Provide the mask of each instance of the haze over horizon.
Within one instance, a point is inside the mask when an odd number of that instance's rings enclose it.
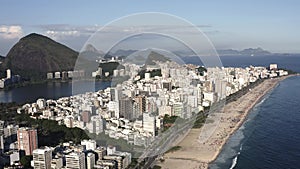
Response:
[[[296,7],[300,5],[298,1],[279,2],[254,0],[250,2],[227,1],[201,2],[193,1],[193,3],[188,3],[180,1],[165,2],[156,1],[140,3],[134,1],[130,4],[123,1],[111,1],[106,3],[95,1],[87,3],[80,1],[52,1],[52,3],[31,1],[26,2],[13,0],[1,4],[1,9],[0,14],[2,17],[0,24],[0,55],[6,55],[11,47],[21,38],[31,33],[38,33],[49,37],[75,50],[80,51],[84,44],[92,34],[104,25],[112,21],[124,16],[139,12],[159,12],[168,13],[185,19],[192,23],[202,30],[214,44],[217,49],[234,49],[241,50],[247,48],[255,48],[260,47],[266,50],[276,53],[300,53],[298,45],[300,41],[300,32],[296,29],[300,26],[299,17],[299,12]],[[174,31],[188,32],[188,28],[175,28],[167,28]],[[130,29],[150,29],[146,26],[144,27],[136,27]],[[111,33],[118,34],[112,27]],[[122,31],[129,31],[125,27]],[[107,40],[103,38],[103,43]],[[31,9],[34,5],[34,10]]]

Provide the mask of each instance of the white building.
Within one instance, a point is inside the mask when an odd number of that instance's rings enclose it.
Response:
[[[99,134],[103,132],[105,125],[105,120],[101,118],[103,117],[99,116],[91,116],[91,120],[87,125],[88,130],[90,133],[94,133],[98,135]]]
[[[45,99],[38,99],[37,102],[36,102],[40,110],[41,109],[42,109],[46,107],[46,103]]]
[[[47,73],[47,79],[53,79],[53,74],[54,73],[51,72]]]
[[[173,105],[173,115],[181,117],[183,116],[183,107],[184,109],[183,104],[182,102],[175,102]]]
[[[96,141],[94,140],[82,140],[81,143],[81,145],[85,146],[85,149],[88,150],[95,150],[96,148]]]
[[[55,72],[54,76],[56,80],[57,79],[60,79],[61,77],[61,72]]]
[[[148,132],[152,134],[152,136],[155,136],[155,131],[156,127],[155,116],[154,116],[149,113],[143,113],[143,127],[144,131]]]
[[[20,156],[19,151],[15,150],[14,151],[10,151],[9,154],[10,165],[14,165],[14,164],[19,162],[20,160]]]
[[[115,154],[116,150],[116,147],[112,146],[108,146],[106,150],[107,151],[107,155],[111,155]]]
[[[273,70],[278,68],[277,65],[278,64],[270,64],[270,70]]]
[[[145,80],[148,81],[150,80],[151,76],[151,74],[149,73],[145,73]]]
[[[58,158],[53,158],[51,162],[51,168],[54,169],[61,169],[63,166],[63,158],[61,157],[56,157]]]
[[[66,168],[69,169],[84,169],[86,168],[85,161],[85,154],[81,152],[73,152],[65,156],[66,160]]]
[[[11,74],[11,70],[9,69],[6,70],[7,76],[6,78],[8,79],[11,79],[12,75]]]
[[[95,154],[91,153],[88,153],[86,158],[87,162],[87,169],[93,169],[95,165]]]
[[[52,152],[53,151],[49,148],[44,148],[46,149],[37,149],[33,150],[33,165],[34,169],[51,169]]]
[[[109,101],[108,105],[107,103],[108,110],[114,112],[115,117],[118,118],[119,118],[119,103],[116,101]]]

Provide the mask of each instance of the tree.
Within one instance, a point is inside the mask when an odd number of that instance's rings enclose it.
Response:
[[[31,161],[33,158],[33,156],[29,155],[21,157],[20,162],[24,167],[25,168],[31,168]]]

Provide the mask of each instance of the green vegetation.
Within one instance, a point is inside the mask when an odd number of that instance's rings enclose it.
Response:
[[[231,103],[229,102],[235,101],[240,97],[243,95],[245,95],[249,90],[250,89],[254,88],[255,87],[264,81],[264,79],[258,79],[258,80],[254,82],[249,84],[249,85],[234,93],[226,97],[226,103]]]
[[[117,62],[106,62],[104,63],[100,63],[99,66],[100,67],[102,68],[102,74],[104,77],[105,72],[109,72],[110,76],[114,75],[113,74],[113,70],[118,69],[118,70],[120,69],[124,69],[125,67]]]
[[[17,124],[21,127],[33,127],[37,128],[38,134],[38,145],[41,146],[55,146],[59,144],[60,143],[68,141],[72,141],[75,143],[79,143],[83,139],[87,139],[89,138],[84,130],[83,130],[79,128],[68,128],[64,125],[59,125],[56,121],[43,119],[37,119],[37,120],[30,117],[29,115],[25,114],[17,114],[16,111],[17,107],[18,109],[18,105],[14,103],[1,103],[0,106],[1,106],[0,113],[0,120],[4,120],[8,122],[13,122]]]
[[[197,69],[201,76],[202,75],[203,76],[205,71],[206,73],[207,71],[207,69],[205,67],[201,66],[197,68]]]
[[[279,68],[279,69],[287,71],[289,75],[294,74],[296,74],[299,73],[292,70],[281,68]]]
[[[92,139],[96,140],[97,142],[97,144],[104,146],[112,145],[116,146],[117,149],[123,151],[131,152],[132,151],[134,147],[133,146],[128,144],[127,141],[121,138],[117,139],[111,138],[107,135],[103,133],[101,133],[98,135],[90,133],[88,133],[88,136]]]
[[[127,168],[130,169],[131,168],[135,168],[138,164],[138,159],[137,158],[133,158],[132,157],[131,162]]]
[[[201,111],[201,113],[200,111],[196,117],[196,120],[194,124],[193,128],[201,128],[205,122],[207,117],[203,111]]]
[[[10,112],[16,112],[17,109],[19,105],[13,102],[11,103],[0,103],[0,119],[4,121],[8,121],[12,119],[13,117],[14,119],[15,114]]]
[[[179,116],[170,116],[167,114],[166,114],[163,119],[163,124],[171,124],[175,123],[175,122],[178,117]]]
[[[161,166],[155,165],[154,165],[152,169],[161,169]]]
[[[163,118],[163,123],[164,127],[162,131],[163,132],[164,132],[170,128],[171,127],[172,127],[175,122],[179,124],[182,123],[183,123],[184,119],[180,117],[176,116],[170,116],[166,114]]]
[[[144,69],[142,70],[137,74],[142,78],[140,79],[145,78],[145,73],[150,73],[150,77],[161,76],[162,76],[161,71],[161,69],[156,69],[151,71],[147,71]]]
[[[171,153],[177,151],[181,149],[181,146],[175,146],[171,148],[165,153]]]
[[[33,127],[37,128],[38,134],[38,138],[39,146],[54,146],[59,144],[60,143],[69,141],[73,141],[73,142],[78,144],[83,139],[89,139],[85,131],[79,128],[68,128],[64,125],[60,125],[55,121],[51,120],[39,119],[38,120],[30,118],[30,116],[25,114],[21,114],[16,116],[16,120],[18,124],[21,124],[25,126]]]
[[[33,160],[33,156],[23,156],[22,158],[21,156],[20,162],[24,167],[25,168],[31,168],[31,160]]]

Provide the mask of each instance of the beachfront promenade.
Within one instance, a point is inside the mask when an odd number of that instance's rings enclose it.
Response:
[[[271,79],[267,79],[251,90],[250,90],[244,95],[236,100],[225,105],[222,110],[216,113],[212,113],[207,119],[208,123],[205,124],[202,128],[198,129],[191,129],[183,141],[178,144],[181,148],[180,150],[170,153],[165,154],[164,157],[165,161],[157,164],[163,167],[161,168],[176,169],[181,169],[208,168],[208,164],[216,159],[222,148],[230,136],[240,127],[250,111],[262,98],[266,94],[276,86],[279,82],[290,76],[286,76],[278,78]],[[207,133],[206,135],[202,133]]]

